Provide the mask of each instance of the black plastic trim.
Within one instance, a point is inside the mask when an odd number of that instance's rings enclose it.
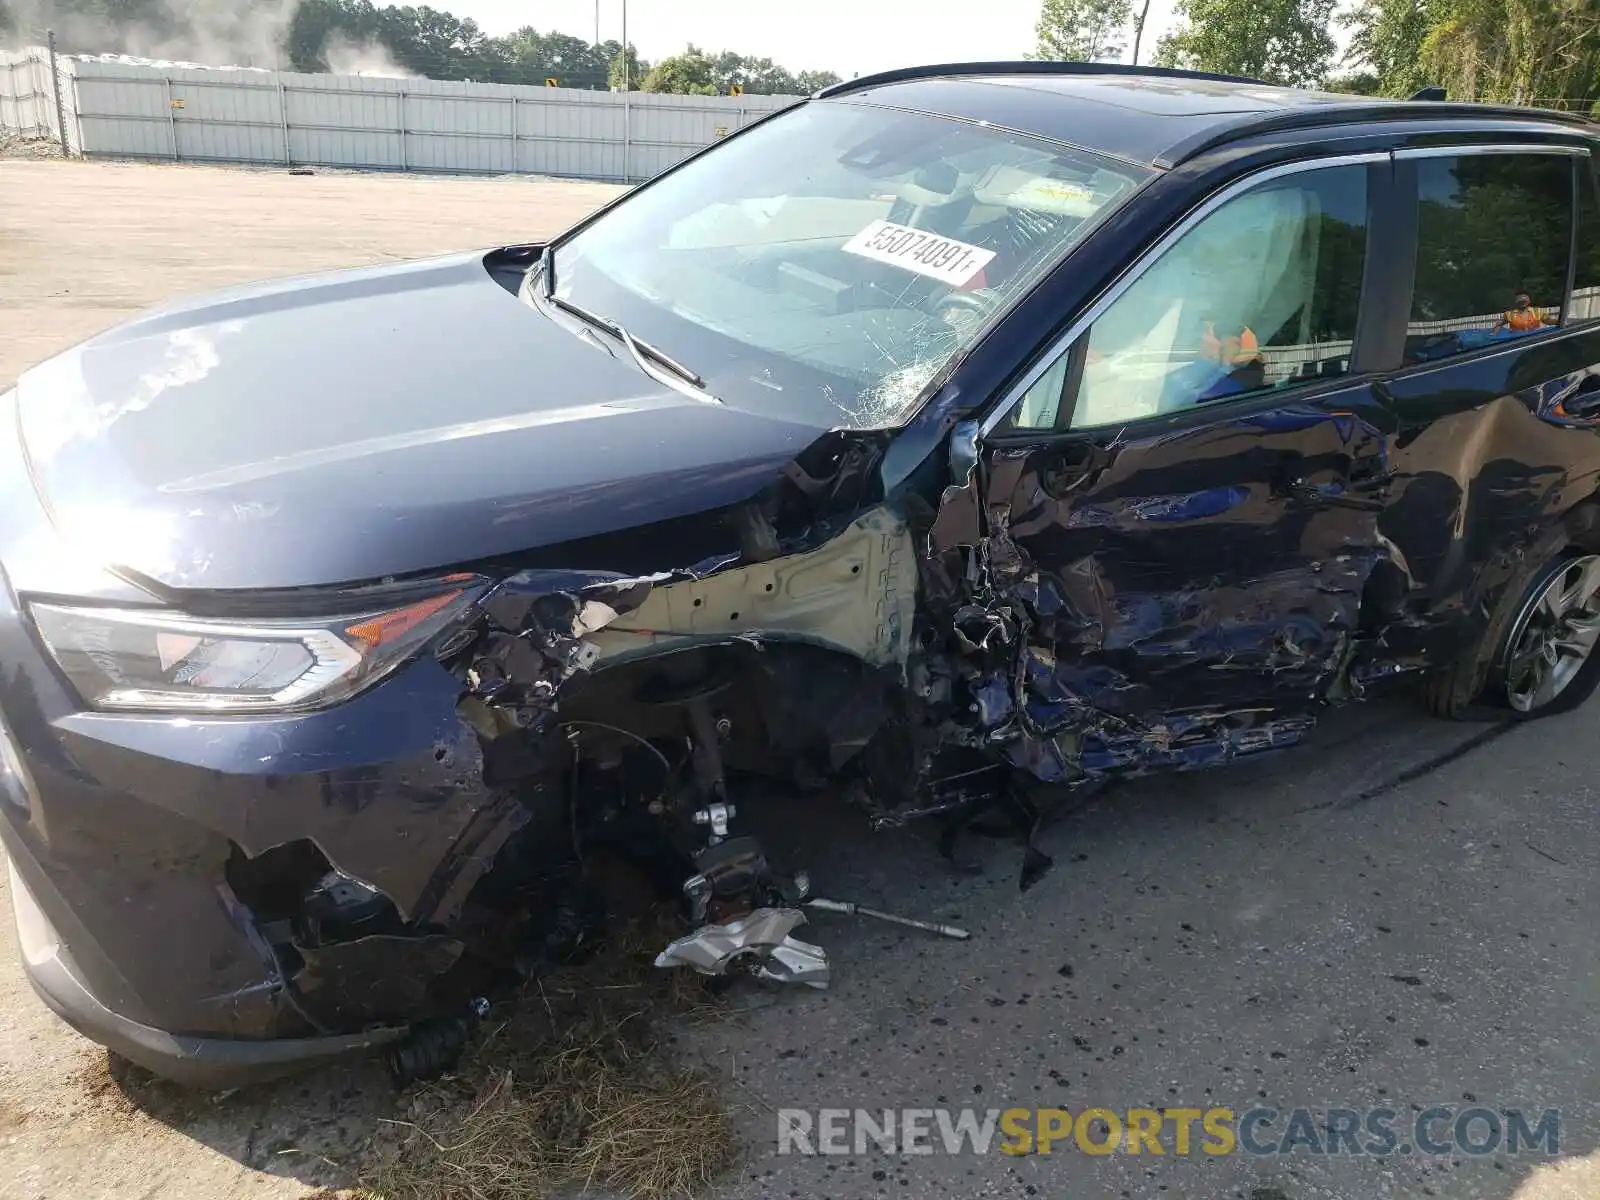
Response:
[[[1353,373],[1393,371],[1401,368],[1415,273],[1418,227],[1415,160],[1390,160],[1385,164],[1376,164],[1369,170],[1369,217],[1367,255],[1362,287],[1362,304],[1351,367]]]

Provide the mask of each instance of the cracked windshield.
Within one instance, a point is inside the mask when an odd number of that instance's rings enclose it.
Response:
[[[710,391],[731,405],[799,421],[857,428],[892,426],[911,416],[925,387],[951,357],[973,344],[992,315],[1010,304],[1141,181],[1139,170],[1068,146],[947,119],[862,105],[812,105],[766,122],[712,154],[651,185],[566,243],[556,252],[555,295],[620,324],[701,375]]]

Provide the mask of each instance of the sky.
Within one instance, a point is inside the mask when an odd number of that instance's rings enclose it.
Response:
[[[969,0],[802,0],[795,4],[773,0],[627,0],[628,40],[650,61],[682,51],[688,42],[708,51],[728,50],[769,59],[790,70],[832,70],[845,78],[903,66],[942,62],[1020,58],[1033,49],[1039,0],[988,0],[977,6]],[[594,41],[597,0],[433,0],[434,6],[476,21],[488,34],[502,34],[529,24],[544,32],[554,29]],[[1152,0],[1140,60],[1148,62],[1157,37],[1173,25],[1173,0]],[[599,0],[600,40],[621,39],[623,0]]]

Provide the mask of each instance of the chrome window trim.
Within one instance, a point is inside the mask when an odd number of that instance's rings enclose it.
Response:
[[[1177,241],[1216,210],[1246,192],[1279,179],[1331,168],[1368,165],[1392,160],[1390,151],[1377,151],[1275,165],[1238,179],[1196,206],[1113,281],[1054,342],[1049,350],[1010,390],[979,426],[979,438],[987,436],[1021,403],[1028,390],[1053,366],[1055,362],[1139,277]],[[1015,432],[1052,436],[1069,431],[1024,427]],[[1451,152],[1460,154],[1462,147],[1455,147]]]
[[[1395,160],[1407,160],[1446,157],[1460,157],[1468,155],[1545,154],[1584,157],[1590,154],[1589,147],[1545,144],[1541,143],[1513,144],[1484,144],[1463,143],[1454,145],[1410,148],[1394,151]]]

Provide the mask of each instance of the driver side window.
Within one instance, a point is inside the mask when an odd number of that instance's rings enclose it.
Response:
[[[1183,234],[1112,302],[1089,329],[1080,373],[1067,371],[1068,352],[1028,390],[1015,412],[1013,428],[1059,429],[1068,410],[1072,430],[1116,426],[1233,397],[1249,396],[1348,372],[1356,325],[1367,239],[1367,168],[1360,164],[1310,170],[1266,183],[1226,202]],[[1079,375],[1075,396],[1065,395],[1073,374]]]

